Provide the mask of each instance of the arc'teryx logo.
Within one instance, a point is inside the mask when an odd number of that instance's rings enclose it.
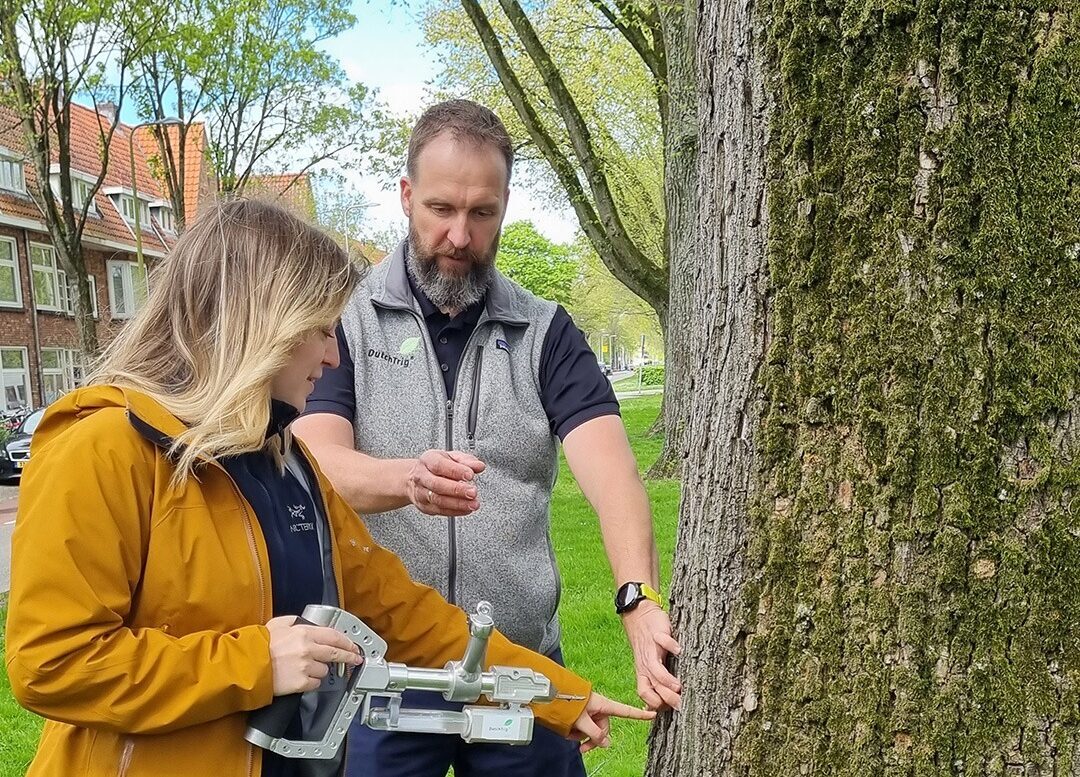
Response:
[[[315,527],[313,522],[306,521],[306,505],[302,504],[296,505],[288,505],[286,506],[291,518],[301,520],[290,525],[290,531],[295,533],[313,530]]]

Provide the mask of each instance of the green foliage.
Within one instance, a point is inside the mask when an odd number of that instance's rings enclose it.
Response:
[[[554,243],[539,233],[530,221],[517,221],[503,228],[496,260],[499,270],[508,277],[536,295],[546,299],[565,304],[570,300],[572,285],[578,274],[578,268],[567,246]]]
[[[664,343],[656,312],[619,282],[603,264],[589,243],[580,236],[571,248],[580,271],[574,285],[570,301],[566,306],[578,327],[583,330],[599,355],[599,335],[612,335],[617,345],[634,355],[639,355],[641,337],[645,337],[647,354],[653,358],[664,358]]]
[[[612,186],[620,214],[633,240],[660,267],[663,263],[663,153],[655,84],[639,56],[621,35],[589,4],[566,0],[547,0],[527,6],[529,16],[590,128],[596,152]],[[501,86],[476,33],[457,0],[437,0],[430,5],[424,19],[424,35],[445,66],[438,80],[439,97],[468,97],[491,107],[505,123],[525,164],[515,171],[516,180],[522,180],[554,207],[565,209],[567,195],[541,158]],[[511,26],[494,1],[483,5],[513,65],[541,114],[541,120],[573,159],[564,127],[546,95],[539,75],[517,40]]]
[[[664,382],[665,369],[663,365],[647,365],[638,369],[641,385],[646,386],[663,386]]]
[[[173,114],[188,123],[204,119],[208,136],[208,148],[221,193],[241,194],[253,174],[265,172],[301,172],[332,160],[342,169],[352,165],[375,144],[374,130],[389,121],[364,85],[348,83],[339,64],[320,45],[356,23],[345,0],[172,0],[168,5],[174,22],[156,36],[154,46],[139,59],[138,101],[143,114],[157,118]]]

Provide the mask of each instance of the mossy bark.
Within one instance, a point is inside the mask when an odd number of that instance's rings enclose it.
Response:
[[[726,60],[702,75],[702,192],[719,189],[730,203],[712,234],[699,307],[744,286],[764,290],[744,298],[757,329],[722,321],[696,335],[706,355],[689,416],[708,433],[692,430],[672,593],[674,622],[686,650],[678,668],[687,686],[685,711],[658,724],[651,759],[652,775],[1080,775],[1080,19],[1070,5],[942,0],[879,3],[776,0],[709,13],[718,0],[704,0],[700,42],[743,41],[717,49]],[[765,238],[739,257],[731,238],[755,216],[730,154],[756,137],[737,132],[751,114],[767,124]],[[710,99],[729,108],[709,114]]]

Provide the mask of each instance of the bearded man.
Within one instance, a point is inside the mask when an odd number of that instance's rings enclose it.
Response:
[[[639,696],[652,708],[679,707],[680,683],[663,665],[668,653],[679,651],[659,596],[659,569],[649,504],[621,420],[616,396],[588,344],[563,307],[535,296],[498,273],[495,262],[513,164],[513,147],[503,124],[490,110],[470,101],[452,100],[428,108],[413,129],[399,195],[409,226],[408,239],[371,271],[347,307],[337,332],[341,366],[324,372],[293,430],[307,443],[338,490],[363,516],[375,540],[399,554],[413,578],[439,590],[447,600],[471,612],[480,600],[492,601],[497,627],[514,641],[560,660],[559,576],[549,532],[549,509],[561,442],[570,468],[600,520],[603,543],[614,574],[616,603],[635,657]],[[458,777],[492,774],[584,777],[578,747],[538,727],[530,747],[464,743],[459,737],[379,732],[356,726],[349,736],[347,770],[350,777],[444,777],[451,765]],[[459,708],[435,694],[406,693],[405,706]]]

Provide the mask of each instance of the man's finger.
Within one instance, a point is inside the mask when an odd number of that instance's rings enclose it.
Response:
[[[423,496],[427,496],[427,492],[431,491],[433,496],[440,496],[466,500],[475,500],[477,493],[475,485],[462,481],[429,475],[419,479],[418,484]]]
[[[682,651],[681,646],[671,635],[660,632],[654,635],[657,645],[669,653],[675,655],[679,655]]]
[[[483,472],[486,468],[486,464],[476,457],[466,453],[458,451],[447,451],[448,454],[453,460],[470,468],[471,471],[477,474]]]
[[[359,649],[350,639],[340,632],[332,628],[323,626],[306,626],[311,641],[321,648],[334,648],[355,655],[359,655]]]
[[[637,691],[638,695],[647,706],[651,709],[657,709],[663,705],[663,701],[659,695],[654,691],[651,681],[646,675],[638,675]]]
[[[460,463],[448,455],[426,457],[422,460],[428,471],[435,475],[454,481],[463,481],[472,480],[475,474],[474,469],[466,464]]]
[[[676,710],[681,709],[681,697],[679,693],[668,688],[662,685],[657,685],[653,684],[654,691],[663,699],[663,706],[669,707]]]
[[[654,685],[662,685],[676,692],[681,691],[681,683],[657,658],[653,657],[646,662],[645,670],[650,677]]]

